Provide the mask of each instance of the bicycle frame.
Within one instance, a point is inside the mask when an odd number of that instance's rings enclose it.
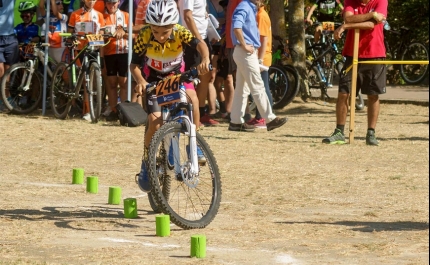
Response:
[[[174,159],[174,164],[175,174],[181,174],[183,180],[187,179],[184,175],[184,173],[187,173],[194,177],[198,176],[199,172],[199,167],[197,153],[196,131],[196,127],[193,121],[193,107],[191,103],[185,102],[179,102],[161,106],[162,116],[163,120],[163,124],[176,121],[180,123],[185,124],[186,130],[185,134],[189,135],[190,139],[189,156],[190,154],[191,165],[185,164],[181,165],[179,159]],[[179,157],[179,152],[178,143],[172,145],[173,157]],[[171,139],[165,139],[165,149],[168,150],[170,149],[170,145],[173,143],[174,137],[169,138]],[[150,94],[155,88],[158,82],[147,85],[147,94]],[[195,84],[199,82],[199,78],[194,78],[190,79]],[[197,75],[197,70],[192,70],[191,75]],[[179,114],[185,109],[186,114]],[[185,90],[180,90],[180,93],[186,93]],[[189,166],[189,172],[187,169]]]
[[[30,89],[31,79],[32,81],[32,76],[35,70],[38,66],[40,62],[44,65],[45,59],[45,52],[37,46],[35,46],[33,56],[34,54],[34,58],[29,58],[26,62],[28,65],[29,63],[28,68],[31,69],[29,73],[25,72],[22,80],[21,81],[21,86],[23,91],[27,91]],[[48,76],[52,78],[53,73],[51,68],[49,66],[47,69]],[[56,62],[50,57],[48,57],[48,62],[50,62],[54,67],[56,66]],[[42,46],[46,46],[49,44],[42,44],[39,46],[44,47]]]

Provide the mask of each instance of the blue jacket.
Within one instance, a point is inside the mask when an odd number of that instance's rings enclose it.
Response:
[[[260,36],[256,19],[257,10],[256,5],[252,3],[248,0],[243,0],[236,8],[233,14],[231,32],[230,32],[233,44],[238,45],[240,44],[234,34],[234,28],[242,28],[243,34],[246,44],[252,45],[256,48],[259,48],[261,45],[260,40]]]
[[[15,33],[17,37],[18,41],[18,43],[23,43],[27,44],[27,43],[31,42],[32,38],[38,36],[40,36],[39,31],[40,33],[40,29],[38,25],[32,23],[26,27],[25,27],[23,23],[21,23],[15,27]]]

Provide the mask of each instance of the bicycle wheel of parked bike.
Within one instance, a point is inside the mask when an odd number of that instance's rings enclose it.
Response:
[[[152,187],[154,198],[163,213],[170,215],[170,220],[178,226],[185,229],[200,228],[206,227],[215,217],[220,207],[221,193],[221,183],[219,170],[215,159],[211,150],[206,142],[200,134],[196,132],[196,139],[197,145],[204,156],[206,161],[203,164],[199,158],[199,174],[193,177],[189,171],[191,163],[188,155],[189,151],[190,137],[188,132],[184,129],[183,125],[176,122],[169,122],[161,127],[154,135],[151,141],[149,152],[149,175]],[[167,198],[162,191],[166,183],[158,177],[161,174],[166,174],[170,176],[170,184],[169,195]],[[169,165],[168,172],[162,172],[163,165]],[[166,141],[171,141],[167,151]],[[163,148],[166,152],[163,156]]]
[[[16,114],[27,114],[35,110],[39,106],[42,99],[43,89],[41,81],[42,79],[36,69],[33,73],[29,81],[30,69],[26,63],[18,63],[12,65],[5,73],[1,81],[1,96],[4,104],[11,113]]]
[[[55,117],[59,119],[65,119],[67,116],[70,110],[72,102],[72,99],[75,93],[73,87],[69,84],[72,80],[66,63],[59,63],[54,71],[52,81],[50,95],[51,104],[51,108],[53,112]]]
[[[284,65],[283,67],[287,76],[287,79],[289,84],[289,88],[285,97],[285,102],[286,102],[285,106],[292,102],[297,95],[299,91],[299,75],[297,71],[293,66],[289,65]]]
[[[100,68],[98,64],[94,62],[92,62],[89,67],[89,87],[87,88],[89,99],[90,115],[92,123],[96,123],[100,117],[102,105],[102,94],[101,77]]]
[[[409,84],[418,84],[422,82],[428,75],[428,71],[429,67],[428,64],[409,64],[411,65],[402,64],[400,67],[400,73],[405,82]],[[403,52],[401,56],[401,60],[422,61],[429,61],[429,53],[425,45],[421,43],[416,42],[410,44]]]
[[[288,91],[289,85],[288,79],[285,71],[282,66],[273,65],[271,66],[270,66],[268,71],[269,79],[269,87],[272,95],[273,101],[273,109],[279,109],[285,106],[284,101],[286,95]]]
[[[308,61],[306,61],[306,66],[307,70],[309,87],[313,89],[321,87],[322,77],[316,66],[312,66],[312,62]]]

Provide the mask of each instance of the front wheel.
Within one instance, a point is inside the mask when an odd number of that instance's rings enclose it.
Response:
[[[425,79],[428,74],[428,64],[401,64],[400,67],[400,73],[405,82],[409,84],[419,84]],[[415,42],[417,43],[411,43],[403,52],[401,56],[401,60],[418,61],[429,61],[429,53],[426,47],[421,43]]]
[[[66,119],[67,116],[71,108],[73,98],[75,93],[72,84],[72,79],[67,63],[61,62],[57,65],[53,74],[50,93],[51,107],[55,117],[59,119]]]
[[[185,229],[202,228],[206,227],[215,217],[220,207],[221,195],[221,182],[219,170],[215,159],[212,152],[203,137],[198,133],[196,133],[196,141],[198,149],[199,162],[198,169],[198,174],[193,175],[190,170],[191,162],[189,155],[190,137],[188,131],[184,129],[183,124],[175,122],[169,122],[161,127],[154,135],[151,141],[149,152],[149,177],[151,182],[152,188],[151,194],[163,213],[170,215],[170,220],[178,226]],[[160,175],[166,175],[170,176],[169,196],[165,196],[165,182],[161,181]],[[166,146],[166,142],[171,144]]]
[[[13,65],[5,72],[1,82],[1,96],[5,106],[12,114],[27,114],[32,112],[39,106],[42,99],[42,90],[41,79],[35,68],[32,74],[26,63],[18,63]]]
[[[102,105],[102,93],[103,95],[101,84],[101,73],[99,65],[95,62],[90,63],[89,72],[89,84],[87,89],[89,98],[90,113],[91,121],[94,123],[96,123],[100,117]]]

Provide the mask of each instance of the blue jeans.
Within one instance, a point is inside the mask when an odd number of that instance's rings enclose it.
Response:
[[[262,71],[261,74],[262,79],[264,84],[265,90],[270,103],[271,108],[273,105],[273,100],[270,89],[269,84],[269,76],[268,71]],[[262,118],[257,107],[256,111],[256,115],[255,117],[256,119],[260,119]]]

